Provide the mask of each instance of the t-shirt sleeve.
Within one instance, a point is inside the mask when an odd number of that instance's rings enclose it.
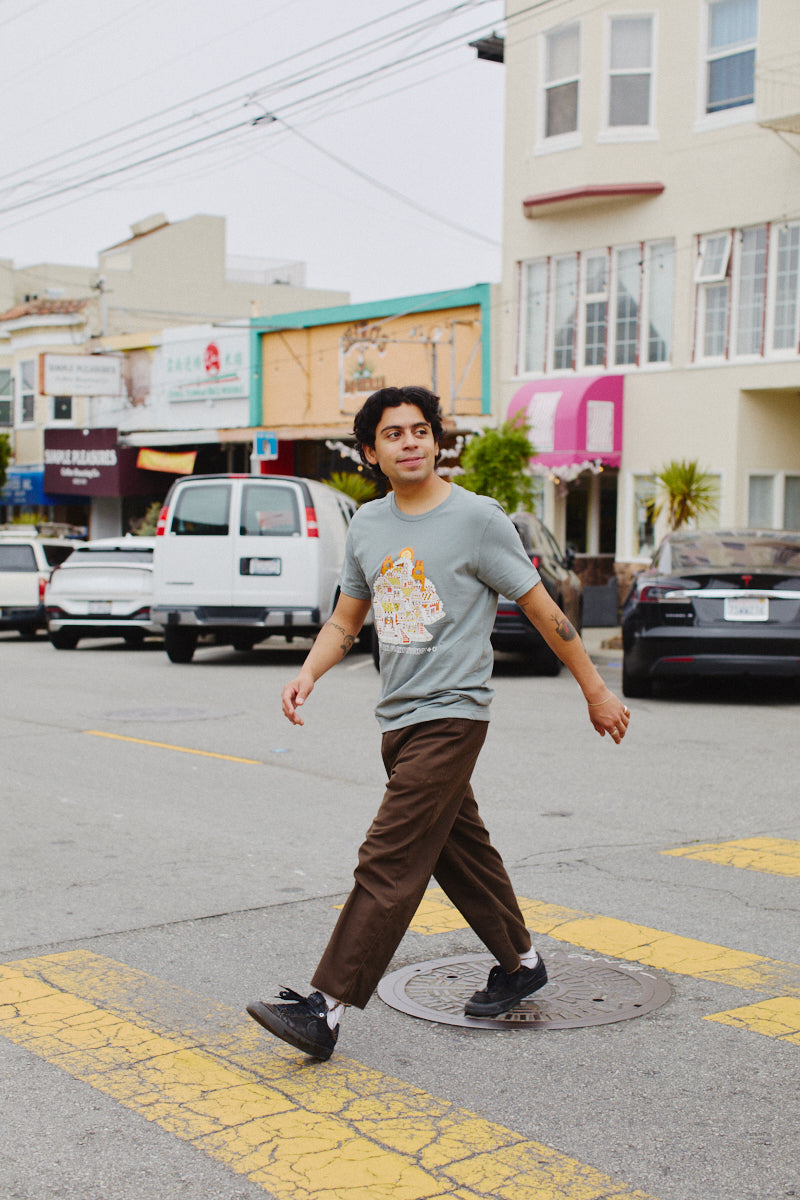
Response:
[[[500,594],[514,600],[522,596],[540,581],[540,575],[525,551],[518,531],[498,504],[492,511],[484,529],[479,551],[478,576],[488,586]]]
[[[339,580],[339,588],[345,595],[358,599],[371,599],[371,591],[358,557],[356,549],[356,534],[353,527],[355,518],[347,530],[344,558]]]

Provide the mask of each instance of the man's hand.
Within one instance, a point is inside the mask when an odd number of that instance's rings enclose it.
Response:
[[[313,690],[315,681],[313,677],[301,671],[300,675],[285,685],[282,692],[282,712],[292,724],[302,726],[304,722],[298,711]]]
[[[587,701],[588,712],[591,723],[600,736],[610,735],[615,743],[619,745],[624,737],[630,720],[630,709],[619,700],[614,694],[609,692],[605,698],[594,702]]]

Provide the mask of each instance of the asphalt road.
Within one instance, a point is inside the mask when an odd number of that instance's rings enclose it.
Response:
[[[0,1193],[4,1200],[152,1200],[274,1197],[278,1200],[601,1200],[771,1200],[800,1194],[800,820],[797,758],[800,700],[794,690],[730,683],[634,702],[630,732],[621,748],[593,733],[572,678],[531,678],[510,661],[498,665],[492,727],[473,782],[482,811],[506,862],[543,956],[565,954],[640,968],[672,989],[665,1005],[631,1020],[559,1030],[458,1028],[409,1016],[375,997],[365,1011],[348,1010],[332,1062],[315,1065],[269,1037],[242,1014],[246,1003],[288,985],[303,992],[349,885],[357,847],[381,794],[382,774],[373,709],[379,681],[368,656],[352,656],[323,680],[306,707],[306,726],[295,730],[280,716],[279,691],[303,657],[303,646],[265,645],[246,655],[204,647],[190,666],[171,665],[156,642],[139,651],[99,641],[66,653],[0,633],[2,788],[0,980]],[[435,895],[401,945],[391,970],[482,950],[473,935]],[[597,659],[610,688],[619,689],[620,657],[606,650]]]

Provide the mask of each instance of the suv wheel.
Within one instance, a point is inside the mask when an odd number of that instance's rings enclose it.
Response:
[[[627,669],[623,658],[622,679],[622,693],[627,698],[648,698],[652,696],[653,687],[651,679],[647,676],[634,674]]]
[[[170,661],[174,663],[191,663],[197,643],[197,634],[185,629],[174,629],[166,628],[164,636],[164,647]]]

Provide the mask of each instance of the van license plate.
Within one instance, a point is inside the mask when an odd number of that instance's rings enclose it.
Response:
[[[281,574],[281,559],[277,558],[252,558],[250,561],[250,575],[273,576],[277,576]]]
[[[767,597],[727,597],[724,601],[724,619],[728,621],[767,621],[769,617],[769,601]]]

